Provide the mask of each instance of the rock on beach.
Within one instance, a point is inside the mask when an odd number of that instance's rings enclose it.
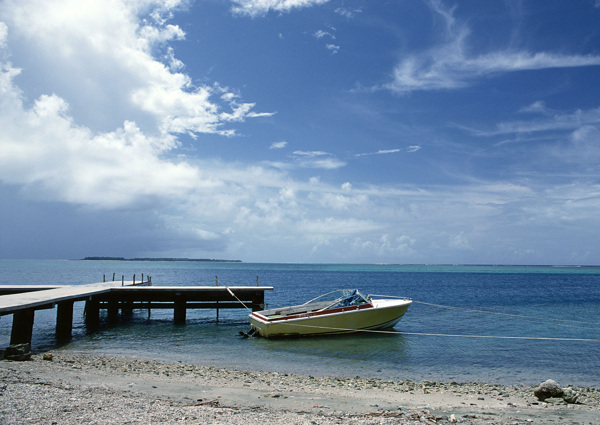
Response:
[[[534,395],[539,399],[537,400],[543,401],[549,398],[557,398],[562,397],[563,391],[559,384],[553,380],[549,379],[539,385],[534,391]]]
[[[553,380],[549,379],[542,383],[534,390],[534,394],[538,399],[538,400],[556,404],[574,404],[578,402],[579,394],[571,388],[561,388],[559,384]]]

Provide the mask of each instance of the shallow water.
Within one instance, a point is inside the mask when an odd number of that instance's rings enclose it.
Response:
[[[216,275],[221,285],[255,285],[257,275],[261,285],[275,287],[265,295],[271,305],[297,304],[334,289],[357,288],[367,293],[411,297],[415,302],[391,334],[364,334],[279,340],[242,339],[237,332],[249,330],[246,310],[222,310],[217,323],[215,311],[189,310],[187,325],[174,325],[172,310],[153,310],[149,318],[147,311],[136,310],[131,321],[103,327],[97,332],[88,335],[83,322],[83,303],[75,303],[73,340],[58,348],[53,333],[56,311],[36,311],[33,346],[36,351],[54,350],[189,362],[246,369],[304,373],[315,375],[336,375],[420,380],[424,379],[465,382],[478,381],[534,384],[552,377],[561,384],[600,386],[600,269],[595,267],[451,266],[245,264],[236,263],[0,260],[0,284],[83,284],[123,275],[130,280],[133,273],[151,275],[154,285],[214,285]],[[10,338],[11,316],[0,317],[0,345],[7,346]],[[545,339],[496,339],[483,336],[549,338]],[[479,338],[464,338],[456,335],[471,335]],[[424,334],[439,334],[455,336],[433,336]],[[578,341],[574,339],[590,339],[596,341]]]

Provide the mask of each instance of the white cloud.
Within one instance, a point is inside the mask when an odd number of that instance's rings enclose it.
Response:
[[[539,104],[537,106],[529,107],[527,112],[535,112],[533,108],[537,108],[540,113],[541,111],[544,117],[528,120],[522,120],[502,122],[496,125],[496,128],[492,130],[471,130],[475,135],[482,136],[494,136],[510,134],[531,134],[543,132],[572,131],[584,126],[595,125],[600,125],[600,108],[585,110],[579,110],[569,113],[558,113],[548,114],[544,104],[544,109],[539,109],[543,106]]]
[[[449,244],[450,247],[462,250],[470,250],[472,249],[469,242],[468,238],[465,236],[464,232],[461,231],[458,235],[451,237]]]
[[[311,168],[334,169],[344,167],[346,163],[333,157],[330,153],[322,151],[305,151],[298,150],[293,152],[292,154],[298,157],[296,162],[300,167],[307,168]]]
[[[356,154],[355,156],[358,157],[365,156],[380,155],[396,153],[401,152],[401,149],[391,149],[387,150],[380,150],[375,152],[365,153]]]
[[[185,67],[184,66],[183,62],[175,57],[175,53],[173,48],[169,47],[168,46],[167,52],[164,56],[164,58],[167,62],[171,71],[177,71],[181,70]]]
[[[361,8],[353,9],[349,9],[345,7],[340,7],[335,9],[335,13],[339,14],[339,15],[349,19],[353,18],[356,14],[361,13],[362,13],[362,9]]]
[[[330,155],[329,153],[322,151],[304,151],[298,150],[293,152],[294,155],[302,156],[307,157],[313,157]]]
[[[0,118],[0,179],[7,183],[23,185],[41,198],[106,208],[124,207],[144,199],[181,199],[193,192],[211,186],[214,182],[186,159],[168,159],[166,154],[178,147],[177,134],[210,133],[232,135],[234,130],[224,127],[229,123],[271,114],[251,112],[255,104],[240,101],[240,96],[216,83],[210,86],[195,87],[188,76],[175,70],[184,67],[167,45],[162,55],[160,51],[169,41],[184,38],[184,33],[177,25],[166,25],[166,17],[181,4],[178,0],[162,1],[157,0],[108,2],[102,0],[81,2],[65,0],[46,2],[24,0],[0,3]],[[153,53],[168,58],[169,68],[154,57]]]
[[[228,90],[216,84],[196,87],[188,75],[178,72],[184,67],[167,43],[185,38],[183,30],[176,25],[166,24],[166,15],[181,6],[182,1],[138,0],[112,2],[89,0],[84,3],[71,0],[47,1],[24,0],[19,2],[5,2],[0,5],[0,19],[7,25],[12,45],[6,47],[14,64],[27,64],[18,81],[27,97],[34,98],[42,94],[56,94],[67,101],[78,124],[87,126],[93,131],[109,131],[121,125],[125,119],[136,122],[142,131],[158,133],[211,133],[232,135],[235,131],[224,127],[228,123],[265,115],[251,111],[253,104],[222,96]],[[165,58],[166,65],[155,57]]]
[[[185,34],[179,26],[173,25],[166,25],[163,27],[158,27],[150,25],[145,25],[139,31],[139,43],[143,43],[147,46],[151,46],[155,44],[164,44],[172,40],[182,40],[185,38]]]
[[[285,141],[281,141],[279,142],[273,142],[269,148],[270,149],[282,149],[286,147],[287,146],[287,142]]]
[[[3,22],[0,22],[0,49],[5,49],[6,47],[6,41],[8,33],[8,29],[7,25]]]
[[[580,172],[584,171],[583,165],[591,166],[591,173],[596,176],[598,172],[597,165],[600,158],[600,130],[598,126],[584,125],[572,132],[567,144],[556,147],[552,153],[562,160],[577,164]]]
[[[325,219],[308,221],[299,223],[300,228],[307,233],[313,235],[312,238],[319,238],[323,236],[330,238],[337,235],[349,235],[363,232],[373,230],[379,227],[378,225],[367,219],[346,218],[348,219],[329,217]]]
[[[339,45],[331,44],[327,44],[326,47],[326,49],[331,51],[333,53],[331,54],[336,54],[340,50],[340,46]]]
[[[232,11],[237,14],[247,15],[251,17],[263,16],[272,11],[283,13],[289,12],[293,10],[323,4],[330,0],[232,0],[233,6]]]
[[[326,38],[329,40],[335,40],[336,36],[331,32],[323,30],[317,30],[317,31],[313,33],[313,36],[318,39]],[[332,54],[336,54],[340,50],[340,46],[333,43],[326,43],[325,46],[326,49],[331,51]],[[335,31],[336,29],[334,27],[330,27],[331,31]]]
[[[311,168],[334,169],[340,168],[346,166],[346,162],[339,160],[335,158],[320,158],[322,159],[304,160],[300,162],[301,167]]]
[[[544,114],[548,113],[548,109],[546,106],[545,102],[541,101],[537,101],[532,104],[523,108],[521,108],[519,112],[526,113],[540,113]]]
[[[395,236],[386,233],[379,237],[372,239],[357,238],[353,240],[350,247],[354,255],[371,255],[375,251],[380,258],[392,259],[398,262],[403,262],[407,258],[415,254],[415,250],[411,247],[415,244],[415,240],[405,235]]]
[[[277,113],[273,112],[257,112],[249,111],[245,114],[245,118],[252,118],[269,117],[273,116]],[[255,104],[251,104],[253,108],[254,105]]]
[[[463,23],[454,17],[454,9],[446,8],[441,1],[430,0],[429,5],[433,12],[443,19],[446,30],[444,39],[428,50],[422,53],[408,55],[394,68],[392,81],[383,87],[392,91],[402,93],[418,90],[456,89],[470,85],[477,80],[490,75],[517,71],[593,66],[600,66],[600,56],[592,55],[571,55],[548,52],[533,52],[514,50],[503,50],[477,55],[468,53],[468,42],[471,30]]]
[[[320,39],[327,36],[328,37],[332,39],[335,39],[335,35],[332,34],[332,33],[322,30],[317,30],[313,35],[315,38]]]
[[[417,145],[412,145],[404,149],[398,149],[400,148],[381,150],[374,152],[361,153],[354,155],[357,157],[367,156],[380,155],[394,154],[397,153],[404,151],[409,153],[413,153],[421,149],[421,146]]]
[[[148,196],[172,197],[185,195],[198,178],[198,171],[185,162],[173,162],[160,159],[161,153],[175,147],[175,139],[147,137],[133,122],[125,122],[122,128],[111,132],[94,134],[87,129],[76,125],[68,114],[68,104],[59,97],[42,95],[29,110],[25,110],[18,100],[14,98],[12,104],[3,103],[0,113],[0,121],[3,131],[0,141],[2,152],[0,156],[0,179],[7,183],[28,185],[39,197],[49,200],[58,200],[76,204],[84,204],[108,208],[120,207],[137,202]],[[12,107],[8,112],[5,107]]]

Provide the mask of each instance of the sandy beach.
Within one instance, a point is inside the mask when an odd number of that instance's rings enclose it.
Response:
[[[503,386],[499,385],[403,381],[387,381],[376,379],[323,377],[265,372],[253,372],[179,363],[167,363],[134,359],[68,354],[59,352],[52,355],[52,360],[44,360],[41,354],[34,355],[30,361],[18,362],[5,360],[0,362],[0,424],[121,424],[150,423],[255,424],[405,424],[420,423],[510,424],[521,423],[549,424],[556,423],[600,424],[600,388],[573,388],[579,395],[578,404],[555,404],[538,401],[531,386]]]

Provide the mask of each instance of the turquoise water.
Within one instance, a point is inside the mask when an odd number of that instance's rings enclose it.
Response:
[[[357,288],[367,293],[411,297],[415,303],[391,334],[364,334],[283,340],[241,339],[236,334],[249,329],[246,310],[221,311],[217,323],[215,311],[189,310],[187,325],[173,325],[171,310],[137,311],[130,321],[102,327],[98,332],[87,334],[83,321],[83,303],[76,303],[74,318],[74,337],[68,344],[57,347],[54,338],[55,310],[37,311],[35,318],[33,349],[40,352],[48,350],[189,362],[247,369],[305,373],[315,375],[336,375],[420,380],[424,379],[465,382],[482,381],[510,384],[536,384],[551,377],[563,385],[600,386],[600,267],[417,265],[261,264],[234,263],[0,260],[0,284],[82,284],[102,281],[104,276],[131,279],[133,275],[151,275],[154,285],[214,285],[216,275],[221,285],[255,285],[257,276],[261,285],[275,287],[265,295],[270,305],[286,305],[298,303],[335,289]],[[9,344],[11,316],[0,317],[0,348]],[[526,337],[530,339],[465,338],[472,336]]]

